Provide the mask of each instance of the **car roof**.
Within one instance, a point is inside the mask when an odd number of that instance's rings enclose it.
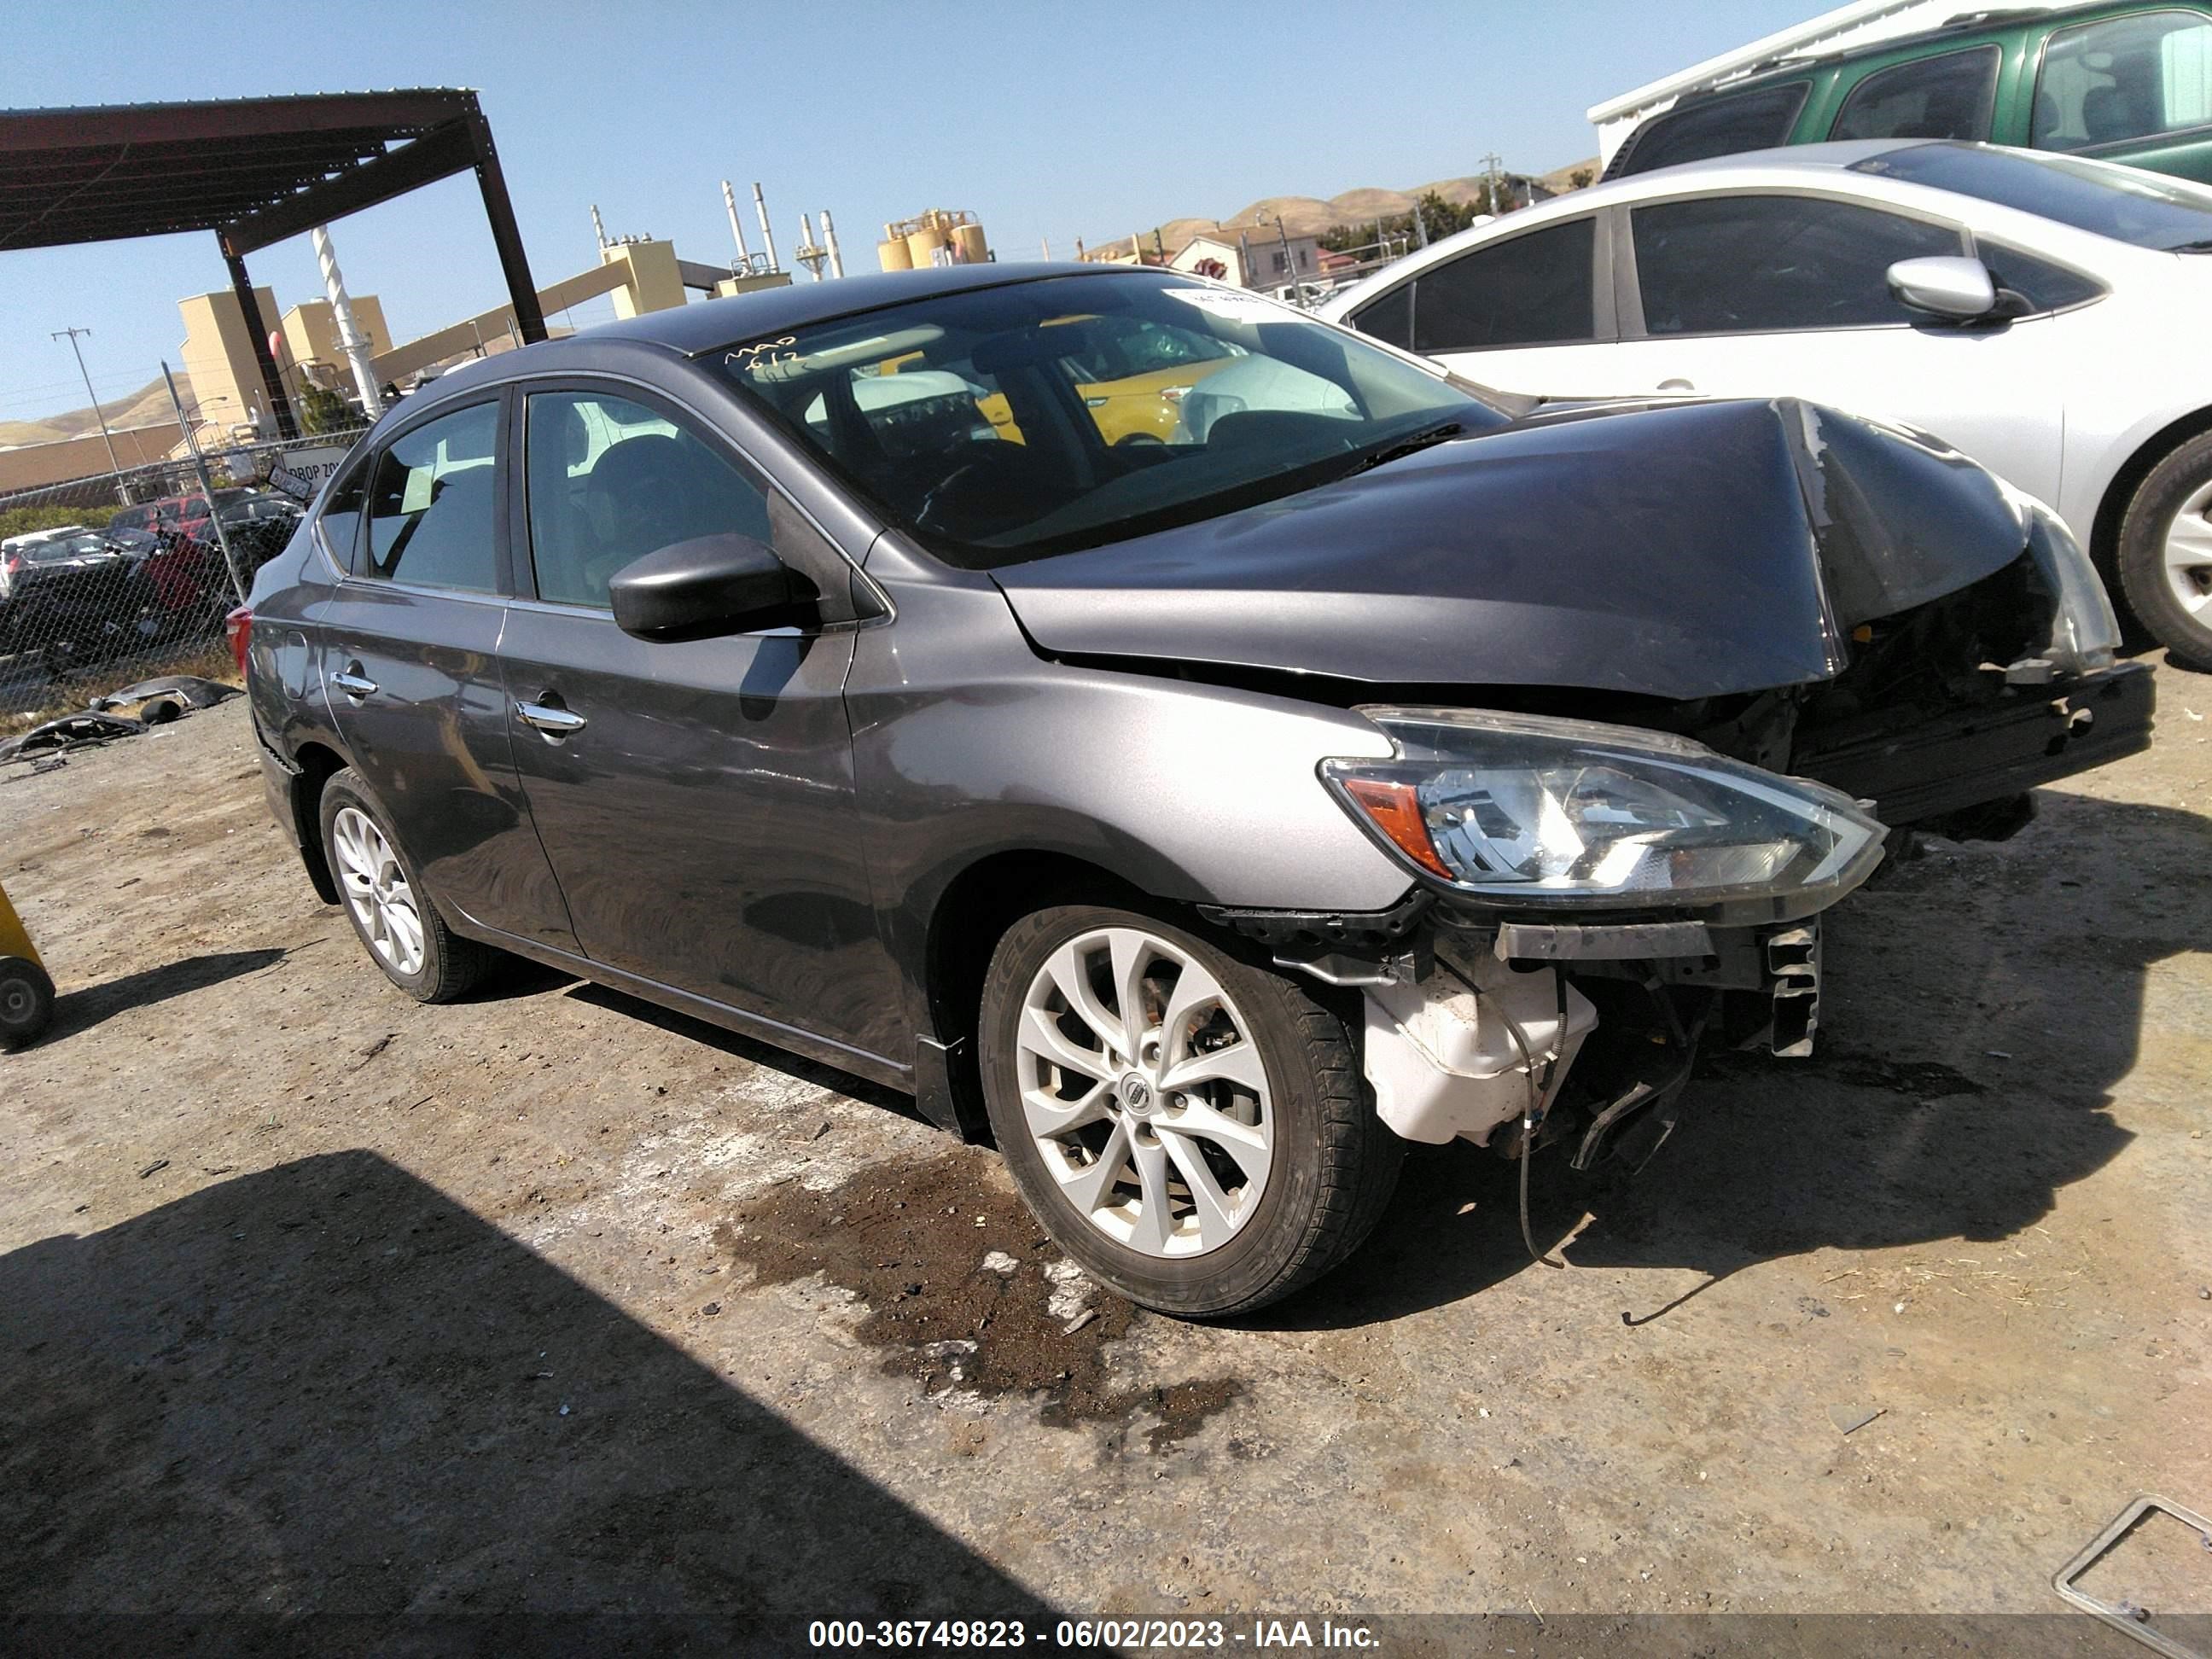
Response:
[[[1737,77],[1683,93],[1668,110],[1658,112],[1649,119],[1730,94],[1834,71],[1893,54],[1908,58],[1928,47],[1965,48],[2002,36],[2031,22],[2062,26],[2079,15],[2152,9],[2136,0],[2087,0],[2087,3],[2070,6],[2032,5],[1968,9],[1929,27],[1833,50],[1813,50],[1765,61]]]
[[[941,295],[1058,276],[1106,275],[1158,269],[1102,264],[1038,261],[1002,264],[992,263],[861,275],[768,289],[654,312],[583,331],[597,340],[632,339],[660,344],[688,356],[865,311]]]

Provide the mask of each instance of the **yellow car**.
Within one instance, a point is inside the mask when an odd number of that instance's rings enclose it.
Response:
[[[1168,442],[1176,431],[1182,398],[1191,386],[1238,359],[1210,337],[1152,326],[1121,344],[1115,362],[1093,362],[1074,354],[1067,360],[1077,373],[1099,376],[1078,380],[1076,388],[1107,444]],[[991,392],[977,399],[977,410],[1000,437],[1017,443],[1024,441],[1004,394]],[[886,362],[877,372],[885,375],[896,374],[902,364],[921,359],[919,352]],[[1069,325],[1087,319],[1072,316],[1054,322]]]

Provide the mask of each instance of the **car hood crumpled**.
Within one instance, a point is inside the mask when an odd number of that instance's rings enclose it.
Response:
[[[2013,502],[1986,472],[1928,436],[1788,399],[1554,409],[1280,501],[1158,533],[1000,569],[994,575],[1030,637],[1052,655],[1136,658],[1288,671],[1382,684],[1584,687],[1682,700],[1820,680],[1841,672],[1850,629],[1972,583],[2021,556],[2025,536]]]

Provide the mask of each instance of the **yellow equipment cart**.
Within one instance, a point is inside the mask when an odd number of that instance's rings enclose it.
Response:
[[[27,931],[8,898],[3,886],[0,886],[0,1042],[14,1048],[33,1042],[46,1029],[52,1017],[56,990]]]

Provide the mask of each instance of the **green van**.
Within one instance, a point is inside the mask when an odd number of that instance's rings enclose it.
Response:
[[[2212,0],[2104,0],[2103,3],[2052,9],[1966,12],[1935,29],[1829,56],[1781,59],[1720,87],[1689,94],[1632,131],[1605,170],[1611,179],[1707,157],[1786,144],[1847,139],[1917,138],[1972,140],[2087,155],[2212,184]]]

